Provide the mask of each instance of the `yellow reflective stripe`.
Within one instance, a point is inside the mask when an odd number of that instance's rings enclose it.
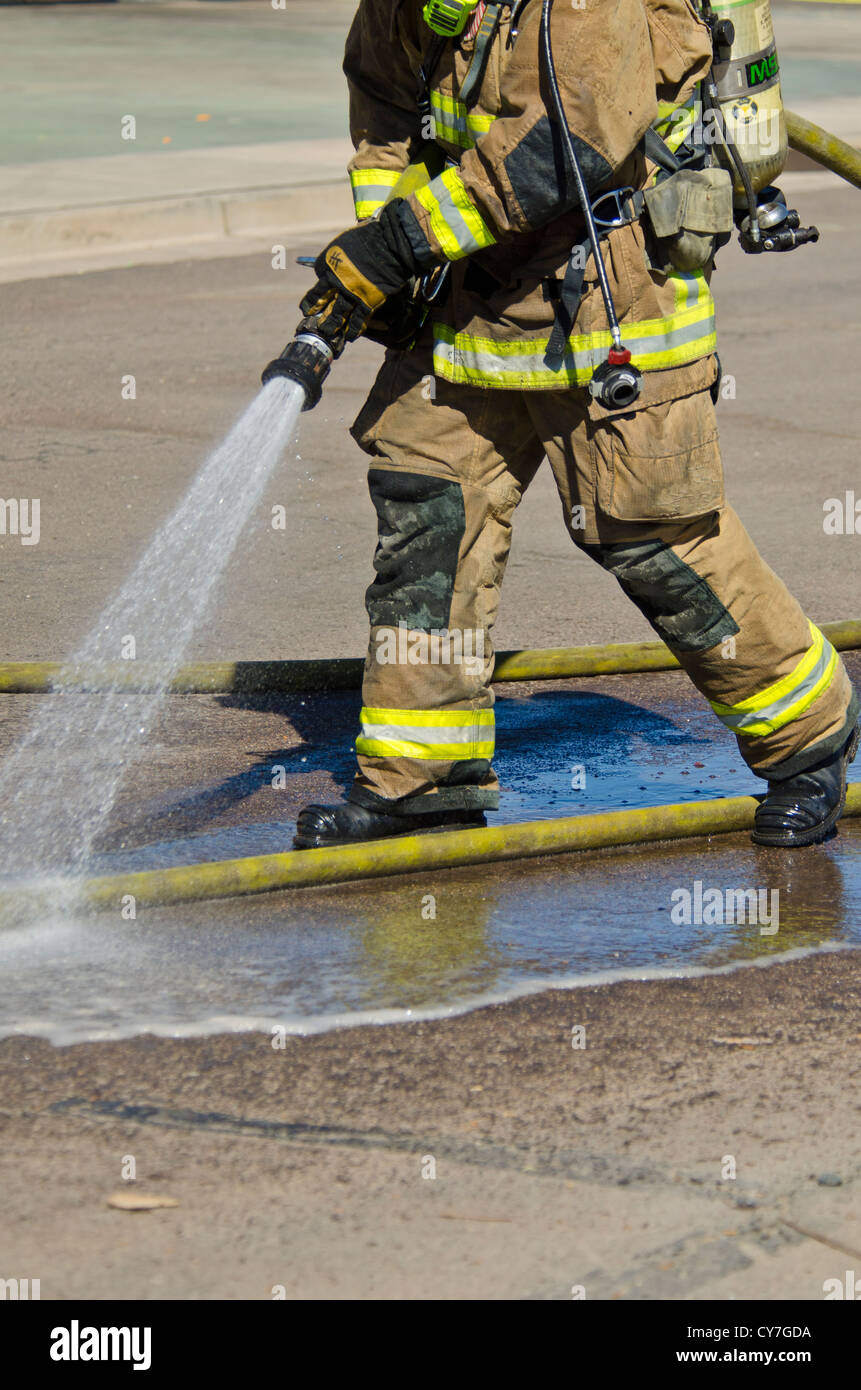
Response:
[[[362,734],[356,740],[356,752],[369,757],[402,757],[448,761],[494,757],[494,709],[454,710],[409,710],[364,707],[360,713]]]
[[[571,385],[587,385],[598,365],[605,359],[613,340],[609,330],[570,336],[562,362],[548,365],[546,356],[550,337],[502,341],[455,331],[438,321],[434,326],[434,373],[453,383],[482,385],[506,389],[559,389]],[[704,275],[679,274],[673,277],[676,312],[665,318],[622,324],[624,343],[631,350],[633,363],[641,370],[656,370],[693,362],[715,351],[716,345],[714,302]]]
[[[431,103],[432,109],[436,108],[442,111],[456,115],[465,114],[466,109],[463,103],[462,103],[449,94],[445,94],[437,89],[433,89],[430,94]]]
[[[632,362],[642,371],[659,370],[675,366],[681,366],[712,354],[717,346],[716,332],[712,331],[688,342],[683,346],[651,352],[640,351],[633,355]]]
[[[453,127],[444,124],[435,119],[433,126],[433,138],[438,141],[444,141],[458,146],[463,149],[471,148],[471,143],[467,135]]]
[[[463,149],[471,148],[477,139],[487,132],[493,124],[495,117],[487,114],[469,110],[464,103],[450,95],[444,94],[436,89],[430,92],[431,112],[434,125],[433,134],[435,138],[445,140]]]
[[[690,309],[700,309],[705,305],[711,306],[712,300],[710,288],[703,271],[697,272],[676,272],[669,275],[668,279],[674,287],[676,316]]]
[[[432,232],[446,258],[452,261],[460,259],[495,243],[495,238],[467,194],[463,181],[456,169],[452,168],[445,171],[424,188],[417,190],[414,196],[430,217]]]
[[[659,101],[658,116],[652,127],[674,154],[678,150],[690,133],[696,121],[698,113],[698,103],[693,95],[685,104],[676,107],[672,102]],[[661,169],[656,169],[651,180],[652,185],[656,184],[661,176]]]
[[[696,111],[690,106],[677,108],[667,120],[658,123],[653,127],[671,151],[675,152],[688,136],[696,121]]]
[[[367,757],[382,757],[386,758],[401,757],[417,759],[448,761],[469,760],[477,758],[492,760],[495,747],[494,741],[452,745],[443,744],[425,745],[396,740],[377,740],[361,737],[356,740],[356,752]]]
[[[665,142],[670,150],[674,152],[682,145],[688,136],[694,124],[695,118],[695,113],[691,112],[687,119],[673,122],[668,132],[664,137]]]
[[[668,132],[673,132],[676,127],[681,127],[687,133],[696,118],[698,107],[696,98],[693,94],[685,103],[679,105],[664,101],[659,102],[658,115],[652,127],[666,142]]]
[[[762,710],[779,701],[794,690],[810,674],[820,657],[824,647],[825,639],[821,631],[809,622],[812,644],[796,667],[786,676],[762,692],[732,706],[725,706],[714,702],[713,707],[720,713],[739,713]]]
[[[363,187],[376,184],[393,186],[401,176],[402,170],[370,168],[372,169],[355,169],[350,172],[351,183],[355,187]]]
[[[763,736],[782,728],[805,712],[831,684],[838,666],[837,652],[818,629],[810,622],[812,645],[791,673],[765,690],[733,706],[728,706],[714,701],[710,702],[714,711],[725,724],[740,736],[749,737]]]
[[[476,138],[488,131],[494,122],[495,117],[481,113],[473,112],[467,112],[467,125],[469,130]]]
[[[472,148],[475,144],[477,139],[489,129],[489,124],[479,124],[478,118],[469,120],[469,129],[466,133],[461,129],[446,124],[438,119],[434,119],[433,134],[434,138],[456,145],[465,150]],[[487,118],[491,124],[493,118]]]
[[[385,203],[392,189],[401,177],[402,171],[387,169],[362,169],[349,171],[357,219],[361,220],[372,215]]]
[[[363,707],[360,712],[361,723],[380,723],[441,728],[466,727],[473,724],[493,726],[495,721],[494,710],[490,708],[467,710],[422,710]]]

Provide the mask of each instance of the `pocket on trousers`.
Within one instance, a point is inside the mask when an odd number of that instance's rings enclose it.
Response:
[[[612,518],[630,521],[692,518],[723,507],[725,500],[723,470],[714,406],[708,388],[679,397],[650,403],[646,398],[633,412],[601,418],[590,410],[595,456],[597,501],[601,511]]]

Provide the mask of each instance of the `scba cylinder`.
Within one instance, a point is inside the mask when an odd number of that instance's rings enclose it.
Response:
[[[711,11],[717,21],[730,21],[735,32],[731,45],[717,45],[714,73],[719,101],[728,136],[734,143],[757,192],[776,180],[786,165],[788,142],[770,0],[712,0]],[[745,202],[744,187],[725,151],[719,157],[733,175],[735,200],[739,206]]]

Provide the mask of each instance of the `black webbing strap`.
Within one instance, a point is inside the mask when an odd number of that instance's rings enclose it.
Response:
[[[478,93],[486,68],[492,42],[499,24],[502,8],[502,3],[488,3],[481,21],[476,37],[472,60],[459,93],[460,100],[467,106]]]
[[[640,147],[647,159],[656,164],[668,173],[678,173],[683,167],[681,162],[659,134],[654,129],[648,128],[640,142]]]
[[[564,355],[567,342],[572,330],[582,297],[587,264],[591,254],[591,241],[588,237],[573,246],[564,277],[554,324],[545,354],[548,359],[561,359]]]
[[[555,323],[548,343],[547,356],[560,358],[564,355],[566,341],[572,330],[582,297],[587,265],[593,251],[589,236],[573,246],[563,280]],[[592,208],[600,241],[616,228],[630,225],[641,217],[644,205],[644,193],[625,188],[604,192],[593,201]]]

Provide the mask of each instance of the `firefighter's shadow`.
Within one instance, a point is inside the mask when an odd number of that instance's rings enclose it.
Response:
[[[302,797],[302,781],[331,781],[334,799],[344,795],[352,781],[355,767],[352,749],[360,705],[359,695],[351,693],[320,696],[241,693],[218,698],[221,708],[281,716],[296,736],[277,746],[246,749],[247,767],[216,782],[192,786],[125,807],[123,821],[126,829],[145,830],[147,840],[168,835],[191,834],[213,825],[219,818],[268,788],[286,789],[294,794],[279,803],[279,818],[292,813]]]
[[[687,728],[680,728],[676,718],[609,695],[579,691],[544,689],[525,697],[496,691],[497,758],[528,756],[539,759],[545,754],[557,766],[560,740],[574,740],[584,756],[581,761],[621,764],[629,760],[634,749],[645,746],[654,751],[665,750],[673,746],[696,746],[710,743],[710,739]]]
[[[292,814],[303,803],[305,783],[330,784],[336,797],[346,795],[355,773],[354,743],[360,703],[357,692],[322,695],[231,694],[219,698],[224,709],[280,715],[295,736],[278,747],[248,750],[249,767],[214,784],[192,788],[171,797],[167,805],[145,809],[147,831],[190,833],[205,828],[262,790],[279,785],[290,793],[281,806]],[[524,697],[497,692],[497,746],[495,766],[503,785],[511,788],[557,772],[561,750],[567,758],[574,742],[578,761],[588,766],[626,765],[645,747],[652,758],[671,745],[698,746],[709,741],[661,714],[616,697],[569,690],[543,690]]]

